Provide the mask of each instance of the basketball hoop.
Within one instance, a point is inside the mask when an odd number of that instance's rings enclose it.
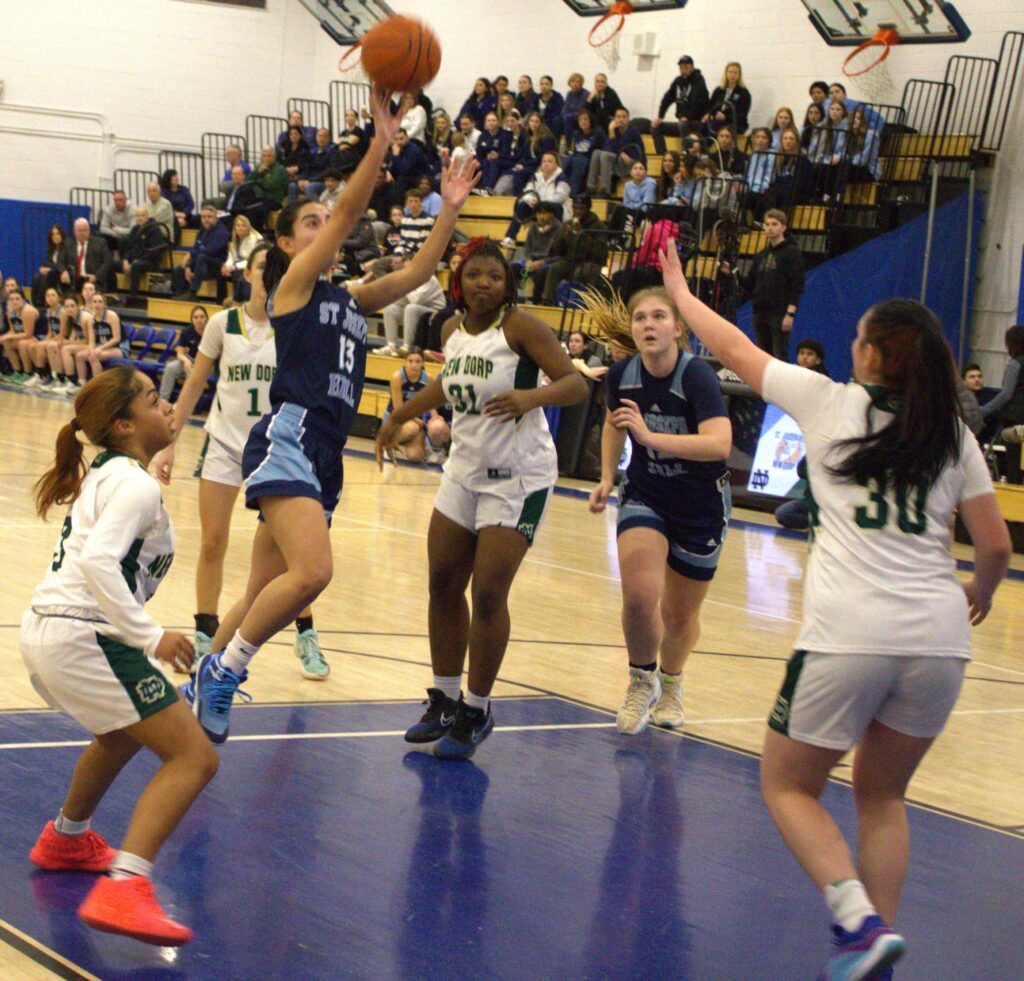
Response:
[[[848,55],[842,66],[842,73],[849,78],[858,80],[858,85],[863,88],[870,101],[878,103],[891,99],[895,92],[895,87],[886,62],[892,46],[900,43],[901,39],[896,29],[890,26],[884,26],[873,37],[859,45]]]
[[[614,3],[611,7],[595,24],[588,34],[589,43],[606,64],[609,71],[615,71],[620,61],[620,35],[626,16],[634,12],[634,8],[630,2],[622,0]]]

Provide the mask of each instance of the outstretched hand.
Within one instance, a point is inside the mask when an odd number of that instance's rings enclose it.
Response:
[[[385,140],[389,145],[401,127],[401,122],[404,115],[404,109],[400,109],[397,113],[393,114],[391,110],[391,104],[393,92],[384,88],[378,84],[374,84],[371,91],[370,108],[377,138]]]
[[[442,171],[440,193],[444,204],[459,211],[465,203],[473,189],[481,178],[480,166],[475,156],[466,155],[458,163],[444,167]]]
[[[674,239],[669,239],[660,252],[664,285],[667,290],[671,293],[679,292],[688,297],[691,293],[688,286]]]

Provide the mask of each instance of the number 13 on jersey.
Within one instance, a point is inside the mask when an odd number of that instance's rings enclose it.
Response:
[[[351,374],[354,364],[356,345],[353,339],[342,336],[339,340],[339,362],[338,366],[339,370],[347,374]]]

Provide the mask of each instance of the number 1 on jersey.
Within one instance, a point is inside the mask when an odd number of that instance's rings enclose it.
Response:
[[[256,388],[252,388],[247,391],[250,397],[250,407],[247,415],[251,417],[258,417],[262,415],[259,408],[259,390]]]

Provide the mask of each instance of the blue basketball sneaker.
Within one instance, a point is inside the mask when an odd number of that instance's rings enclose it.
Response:
[[[461,699],[458,704],[455,720],[449,731],[444,734],[434,746],[433,753],[435,757],[443,759],[469,759],[478,747],[492,731],[494,726],[493,715],[489,706],[486,711],[466,705]]]
[[[819,977],[819,981],[859,981],[870,978],[885,978],[885,972],[907,951],[904,938],[891,929],[879,916],[873,915],[864,919],[859,929],[851,933],[836,925],[831,926],[834,936],[833,942],[838,949],[834,952]]]
[[[430,687],[427,691],[428,699],[427,708],[420,720],[407,730],[404,737],[406,742],[417,744],[432,743],[437,741],[451,729],[455,722],[459,703],[445,695],[440,689]]]
[[[182,696],[191,707],[201,726],[213,744],[222,744],[228,738],[230,709],[235,694],[243,701],[252,701],[251,696],[240,690],[240,685],[248,678],[248,672],[244,671],[240,675],[221,665],[219,653],[204,655],[197,663],[193,676],[181,689]]]

